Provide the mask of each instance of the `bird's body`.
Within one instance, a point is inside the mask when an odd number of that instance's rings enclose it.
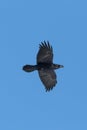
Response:
[[[55,74],[54,69],[58,69],[63,67],[63,65],[55,64],[53,62],[53,52],[52,45],[51,47],[48,41],[46,44],[45,40],[44,42],[40,44],[39,49],[37,56],[37,65],[27,65],[23,66],[23,70],[27,72],[31,72],[35,70],[38,70],[39,76],[44,85],[46,89],[46,91],[48,91],[52,89],[56,84],[57,83],[56,76],[56,72]]]

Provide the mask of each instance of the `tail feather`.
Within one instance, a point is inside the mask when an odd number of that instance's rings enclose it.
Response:
[[[31,72],[37,69],[35,65],[25,65],[24,67],[23,65],[23,70],[27,72]]]

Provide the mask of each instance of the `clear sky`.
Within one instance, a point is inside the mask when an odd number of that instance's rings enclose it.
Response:
[[[31,0],[1,0],[0,3],[0,130],[87,130],[87,1],[85,0]],[[26,64],[36,64],[36,55],[38,51],[39,43],[44,40],[49,41],[53,47],[54,53],[54,62],[64,65],[64,69],[61,69],[56,71],[58,83],[54,89],[49,92],[45,92],[45,89],[39,78],[37,71],[30,73],[26,73],[22,70],[22,66]]]

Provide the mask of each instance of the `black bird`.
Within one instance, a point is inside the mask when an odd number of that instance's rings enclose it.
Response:
[[[37,64],[35,65],[27,65],[23,66],[23,70],[27,72],[31,72],[35,70],[38,70],[39,76],[41,80],[45,87],[46,91],[50,91],[56,84],[57,83],[56,74],[54,71],[56,69],[62,68],[64,67],[63,65],[55,64],[53,62],[53,49],[49,42],[47,41],[48,42],[43,41],[45,42],[41,42],[41,44],[39,44],[39,50],[37,56]]]

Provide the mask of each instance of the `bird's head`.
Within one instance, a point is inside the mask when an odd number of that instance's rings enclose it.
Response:
[[[65,66],[57,64],[53,64],[54,68],[56,69],[63,68]]]

